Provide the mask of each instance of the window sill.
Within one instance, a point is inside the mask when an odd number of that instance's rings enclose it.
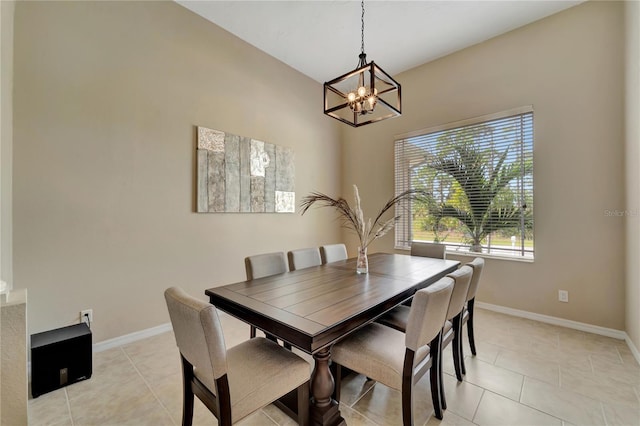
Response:
[[[514,257],[510,256],[502,255],[497,255],[489,253],[476,253],[466,252],[447,250],[446,252],[447,256],[458,256],[468,258],[474,258],[479,257],[489,259],[499,260],[520,262],[525,263],[534,263],[535,258]],[[394,246],[395,250],[409,252],[410,248],[403,247],[399,246]]]

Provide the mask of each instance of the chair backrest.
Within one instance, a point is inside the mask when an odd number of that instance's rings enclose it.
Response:
[[[201,373],[206,385],[215,390],[214,381],[227,373],[226,348],[222,329],[217,312],[214,306],[191,296],[178,287],[172,287],[165,290],[164,294],[172,325],[177,345],[182,356]]]
[[[330,245],[325,245],[320,247],[321,257],[323,265],[324,264],[347,259],[347,252],[345,244],[332,244]]]
[[[473,273],[473,269],[469,266],[466,265],[453,272],[446,276],[453,278],[455,282],[453,291],[446,319],[450,320],[461,312],[467,300],[467,296],[471,280]]]
[[[275,253],[270,253],[251,256],[245,258],[245,264],[247,280],[251,280],[287,272],[287,263],[284,252],[273,252]]]
[[[320,265],[323,263],[322,262],[319,248],[308,248],[304,249],[300,249],[294,250],[288,252],[289,268],[291,271]]]
[[[446,259],[446,245],[444,244],[433,243],[423,242],[412,242],[411,247],[411,255],[414,256],[429,257],[433,258]]]
[[[473,271],[471,280],[470,285],[466,299],[468,301],[475,298],[478,288],[483,269],[485,263],[483,258],[477,257],[471,262],[467,263],[468,266],[472,267]]]
[[[444,277],[428,287],[415,292],[409,314],[405,336],[405,343],[406,347],[414,351],[423,346],[430,343],[437,335],[441,330],[445,322],[447,310],[453,290],[454,284],[454,280],[448,277]]]

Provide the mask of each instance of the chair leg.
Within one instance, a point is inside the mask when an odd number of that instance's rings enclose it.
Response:
[[[415,352],[408,348],[406,348],[402,376],[402,392],[401,396],[402,400],[402,410],[403,426],[413,426],[413,364],[415,357]]]
[[[412,385],[410,384],[406,389],[403,385],[402,398],[402,408],[403,426],[413,426],[412,397]]]
[[[181,355],[183,371],[183,411],[182,426],[192,426],[194,403],[194,394],[191,385],[193,377],[193,366]]]
[[[440,392],[439,391],[440,402],[442,410],[446,410],[447,406],[444,387],[443,372],[442,358],[442,352],[443,348],[441,342],[440,352],[441,356],[438,357],[437,367],[438,381]],[[441,341],[442,343],[442,338]]]
[[[301,426],[309,426],[309,410],[310,398],[309,400],[310,385],[308,381],[298,387],[297,392],[298,423]]]
[[[255,326],[251,326],[250,329],[250,338],[255,338],[256,336],[256,328]]]
[[[459,352],[459,361],[461,373],[463,376],[466,375],[466,368],[464,358],[464,354],[463,333],[463,329],[464,325],[462,321],[462,312],[460,315],[460,325]]]
[[[430,350],[432,361],[430,369],[430,380],[432,399],[435,417],[442,421],[443,417],[441,390],[439,366],[441,361],[441,332],[432,341],[430,344]]]
[[[475,357],[476,351],[474,335],[474,306],[475,298],[473,298],[468,301],[467,306],[468,314],[467,329],[470,348],[471,352]]]
[[[457,380],[460,382],[464,379],[462,377],[461,356],[462,356],[461,351],[462,351],[461,344],[461,319],[462,313],[452,319],[454,335],[452,343],[452,349],[454,366]]]
[[[460,345],[460,366],[461,372],[463,376],[466,375],[466,368],[464,358],[464,347],[461,340]]]

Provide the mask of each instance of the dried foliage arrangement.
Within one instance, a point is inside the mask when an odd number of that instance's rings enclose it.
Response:
[[[342,197],[335,199],[319,192],[313,192],[309,195],[303,197],[301,204],[301,214],[304,215],[311,206],[315,204],[319,207],[332,207],[338,212],[343,226],[353,231],[358,235],[360,243],[360,249],[365,250],[374,240],[383,236],[393,228],[400,217],[399,215],[383,221],[382,217],[387,211],[404,201],[423,199],[429,195],[424,190],[414,189],[407,190],[388,200],[373,220],[370,217],[366,222],[364,216],[361,206],[361,202],[357,185],[353,185],[354,191],[355,204],[353,207]]]

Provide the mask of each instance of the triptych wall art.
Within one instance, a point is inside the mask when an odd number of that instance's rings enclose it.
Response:
[[[273,144],[204,127],[197,127],[197,212],[258,212],[293,213],[295,209],[295,177],[294,154],[291,149]]]

